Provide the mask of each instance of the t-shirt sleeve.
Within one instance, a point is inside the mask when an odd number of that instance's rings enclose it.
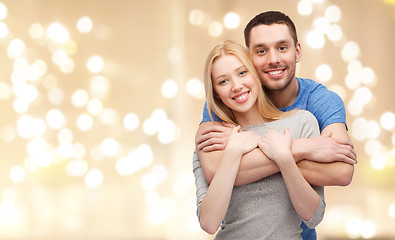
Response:
[[[203,122],[211,121],[211,120],[207,107],[207,102],[206,100],[204,106],[203,111],[201,124]],[[213,119],[213,121],[221,122],[221,120],[212,110],[211,112]]]
[[[326,204],[324,198],[324,187],[320,186],[312,186],[315,191],[319,194],[320,200],[319,204],[314,214],[310,220],[303,220],[306,225],[311,229],[312,229],[318,226],[318,225],[323,219],[325,211]]]
[[[203,200],[208,189],[209,185],[205,178],[202,167],[201,166],[200,161],[195,150],[193,154],[193,172],[195,177],[196,195],[197,215],[199,219],[200,215],[200,207]]]
[[[311,113],[307,111],[302,110],[298,110],[303,112],[303,115],[301,112],[301,118],[298,123],[300,130],[300,136],[299,134],[298,138],[310,138],[321,135],[320,134],[319,125],[317,120],[315,116]]]
[[[344,123],[347,130],[346,117],[346,113],[343,101],[342,100],[339,95],[334,92],[329,90],[323,85],[318,85],[316,89],[311,94],[307,109],[314,114],[318,121],[320,130],[321,131],[327,126],[333,123]]]
[[[300,128],[300,137],[303,138],[310,138],[321,135],[320,134],[320,133],[317,120],[313,114],[307,111],[302,111],[301,116],[298,123],[301,127]],[[315,228],[322,220],[323,219],[326,205],[324,195],[324,187],[320,186],[312,186],[313,188],[318,194],[320,198],[320,202],[314,214],[311,219],[307,220],[303,220],[307,226],[311,229]]]

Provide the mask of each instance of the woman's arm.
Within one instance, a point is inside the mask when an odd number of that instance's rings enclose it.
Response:
[[[200,214],[199,221],[203,230],[210,234],[214,234],[218,229],[227,211],[232,193],[234,184],[242,156],[253,149],[257,148],[259,139],[250,137],[253,135],[249,132],[239,132],[240,127],[238,127],[233,129],[233,130],[226,148],[223,153],[222,159],[200,206]]]
[[[260,149],[271,159],[278,165],[287,188],[291,201],[296,211],[301,218],[308,221],[313,217],[321,201],[318,194],[305,179],[299,170],[296,164],[290,149],[291,149],[292,138],[288,129],[286,129],[283,134],[273,130],[269,131],[259,143]]]

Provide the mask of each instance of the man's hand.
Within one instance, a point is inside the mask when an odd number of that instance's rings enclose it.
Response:
[[[224,122],[222,124],[218,124],[218,123],[214,125],[209,122],[205,122],[200,124],[205,124],[209,123],[208,127],[204,128],[204,130],[200,132],[198,131],[196,135],[195,142],[197,150],[202,150],[203,152],[207,152],[219,150],[224,150],[234,127],[236,127],[235,125]]]
[[[294,141],[292,146],[294,151],[297,148],[301,149],[304,148],[304,156],[297,157],[297,160],[307,159],[313,161],[324,163],[339,162],[344,162],[350,164],[357,164],[357,156],[352,143],[349,139],[343,138],[339,138],[331,137],[331,133],[328,131],[321,135],[310,139],[298,139]]]

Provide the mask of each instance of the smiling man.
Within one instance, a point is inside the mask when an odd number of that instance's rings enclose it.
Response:
[[[320,186],[346,186],[351,182],[357,157],[347,132],[345,107],[339,96],[322,85],[310,79],[297,78],[295,75],[297,62],[301,61],[301,45],[298,41],[295,25],[288,16],[280,12],[270,11],[255,16],[246,26],[244,32],[245,43],[249,50],[254,65],[259,75],[262,84],[268,97],[276,107],[283,111],[287,111],[295,109],[303,109],[311,112],[317,118],[322,136],[309,139],[297,139],[292,142],[292,153],[302,174],[310,184]],[[232,128],[229,124],[223,124],[219,118],[213,113],[213,120],[209,114],[205,103],[202,120],[196,135],[196,150],[193,163],[196,181],[198,210],[208,185],[215,174]],[[234,185],[244,185],[261,179],[279,171],[277,165],[263,156],[262,150],[256,149],[243,156],[237,177]],[[315,229],[310,229],[302,224],[303,231],[301,235],[304,240],[316,239]]]

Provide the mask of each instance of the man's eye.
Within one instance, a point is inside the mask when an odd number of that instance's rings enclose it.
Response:
[[[287,47],[286,46],[282,46],[278,48],[281,50],[282,50],[282,51],[287,49]]]
[[[261,49],[256,52],[259,54],[264,54],[265,52],[265,50]]]

